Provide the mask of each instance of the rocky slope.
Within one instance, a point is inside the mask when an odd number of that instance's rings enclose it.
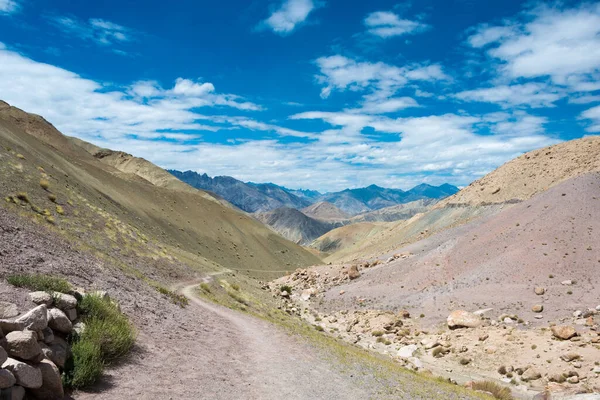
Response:
[[[319,260],[307,251],[275,234],[254,219],[222,205],[215,198],[164,175],[154,166],[147,168],[147,162],[117,153],[109,153],[110,163],[103,162],[79,146],[74,144],[40,117],[28,114],[13,107],[4,106],[0,111],[0,167],[1,173],[0,192],[7,201],[3,205],[14,212],[26,213],[32,219],[45,223],[103,253],[108,249],[118,245],[124,253],[133,253],[157,259],[166,259],[175,256],[197,268],[211,270],[223,265],[233,269],[254,270],[258,274],[274,275],[270,271],[279,271],[299,265],[311,265]],[[178,271],[168,269],[166,265],[154,279],[176,279]],[[161,185],[152,184],[151,180],[165,183]],[[147,271],[137,271],[144,276]],[[117,169],[112,165],[117,165],[124,170]]]
[[[258,220],[269,226],[284,237],[296,243],[304,245],[308,244],[318,237],[338,226],[339,223],[330,222],[314,219],[293,208],[281,208],[265,213],[258,213],[254,215]]]
[[[339,221],[346,220],[350,218],[350,216],[338,208],[333,204],[328,202],[322,201],[324,202],[318,202],[299,211],[312,218],[328,221]]]
[[[552,393],[553,399],[583,391],[600,391],[600,353],[596,347],[600,342],[597,304],[600,297],[600,278],[596,272],[600,262],[600,174],[592,171],[569,179],[526,200],[436,234],[424,235],[422,239],[376,259],[353,264],[330,265],[299,271],[272,284],[274,292],[288,284],[296,295],[293,307],[304,317],[328,330],[341,332],[346,340],[403,359],[408,366],[418,369],[429,369],[440,375],[463,381],[476,377],[496,380],[514,387],[527,398],[545,390]],[[452,329],[459,316],[466,330]],[[448,316],[464,309],[453,319]]]
[[[257,212],[264,212],[283,207],[302,208],[311,204],[306,200],[298,197],[275,185],[269,184],[257,184],[245,183],[229,176],[219,176],[212,178],[205,174],[201,174],[191,171],[182,172],[174,170],[169,170],[170,174],[182,181],[198,189],[206,190],[212,192],[225,199],[242,210],[252,213]]]

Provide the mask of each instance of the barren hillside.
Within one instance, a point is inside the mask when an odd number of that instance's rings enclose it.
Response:
[[[329,221],[338,221],[345,220],[351,217],[346,213],[337,207],[333,204],[325,201],[322,201],[314,204],[301,210],[304,214],[312,218]]]

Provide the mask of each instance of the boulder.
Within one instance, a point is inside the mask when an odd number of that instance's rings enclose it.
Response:
[[[67,334],[71,333],[73,329],[72,323],[65,313],[57,308],[53,308],[48,310],[48,325],[52,330]]]
[[[64,391],[59,370],[53,362],[43,359],[38,366],[42,374],[42,386],[38,389],[32,389],[31,392],[36,399],[53,400],[62,400],[64,396]]]
[[[43,337],[42,341],[47,344],[48,344],[54,341],[54,337],[55,338],[53,330],[49,327],[42,331],[43,335]]]
[[[64,310],[65,313],[69,319],[72,322],[76,320],[78,316],[76,307],[75,309]]]
[[[417,349],[417,345],[412,344],[414,345],[408,345],[403,347],[398,350],[397,356],[401,358],[409,358],[413,356]]]
[[[15,317],[20,314],[19,313],[16,305],[12,303],[1,301],[0,302],[0,319],[11,318]]]
[[[551,329],[553,336],[562,340],[568,340],[577,335],[577,333],[574,327],[566,325],[556,325],[551,327]]]
[[[537,305],[532,306],[532,311],[536,313],[540,313],[542,312],[544,308],[543,305],[539,304],[535,304]]]
[[[25,396],[26,392],[24,388],[20,386],[13,386],[12,389],[11,396],[11,400],[23,400]]]
[[[13,331],[21,331],[25,329],[25,323],[21,322],[6,320],[2,319],[4,320],[0,320],[0,330],[5,334],[9,333]]]
[[[74,296],[67,294],[56,292],[54,292],[53,295],[55,303],[55,306],[61,310],[67,310],[71,309],[76,308],[77,304],[77,300]]]
[[[358,278],[359,276],[360,278],[360,273],[357,265],[351,265],[349,269],[348,270],[348,276],[350,280],[353,280]]]
[[[52,305],[53,301],[52,294],[51,296],[48,292],[42,291],[38,291],[36,292],[32,292],[28,295],[30,300],[34,303],[38,305],[42,305],[43,304],[49,307],[50,306]]]
[[[0,366],[8,359],[8,355],[5,350],[4,348],[0,347]]]
[[[36,331],[45,329],[48,325],[47,316],[47,306],[43,304],[38,306],[16,320],[16,322],[22,322],[28,330]]]
[[[16,380],[12,373],[9,371],[4,369],[0,369],[0,389],[4,389],[12,387],[16,382]]]
[[[449,329],[464,328],[473,328],[478,327],[481,323],[481,318],[475,314],[462,310],[453,311],[448,317],[447,322]]]
[[[541,378],[541,373],[534,368],[529,368],[522,374],[521,379],[526,382],[527,382],[539,379]]]
[[[440,344],[437,340],[433,339],[423,339],[421,342],[421,344],[425,350],[433,349],[434,348],[440,346]]]
[[[51,361],[56,365],[61,368],[63,368],[65,364],[68,357],[69,351],[69,347],[66,341],[62,339],[57,337],[54,342],[48,345],[42,345],[41,347],[45,357]]]
[[[537,287],[534,289],[534,293],[537,295],[541,295],[545,294],[546,289],[542,287]]]
[[[30,360],[37,361],[43,353],[37,341],[37,334],[32,331],[15,331],[10,333],[6,336],[7,344],[7,352],[9,356],[24,360]]]
[[[38,368],[17,360],[10,358],[1,366],[5,369],[10,371],[16,379],[17,384],[25,388],[36,389],[41,387],[42,383],[42,373]]]

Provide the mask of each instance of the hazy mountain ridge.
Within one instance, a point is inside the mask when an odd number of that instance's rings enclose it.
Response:
[[[264,212],[286,207],[302,209],[319,202],[327,202],[332,204],[343,212],[351,216],[396,205],[423,199],[441,199],[457,193],[459,189],[453,185],[447,184],[436,186],[421,184],[407,191],[385,188],[373,185],[364,188],[346,189],[342,191],[323,194],[317,191],[304,189],[298,190],[289,189],[272,183],[260,183],[244,182],[228,176],[219,176],[212,178],[205,174],[199,174],[193,171],[185,171],[167,170],[173,175],[193,187],[213,192],[245,211],[250,212]]]

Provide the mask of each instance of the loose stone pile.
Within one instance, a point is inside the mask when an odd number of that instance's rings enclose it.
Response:
[[[62,293],[32,292],[28,298],[38,306],[15,319],[0,319],[0,392],[4,399],[21,400],[26,398],[54,400],[64,398],[64,392],[61,379],[61,373],[69,356],[70,348],[66,340],[73,331],[81,332],[84,328],[83,322],[77,323],[77,306],[81,293],[66,294]],[[3,313],[2,317],[17,317],[16,306],[12,305],[15,312]]]

